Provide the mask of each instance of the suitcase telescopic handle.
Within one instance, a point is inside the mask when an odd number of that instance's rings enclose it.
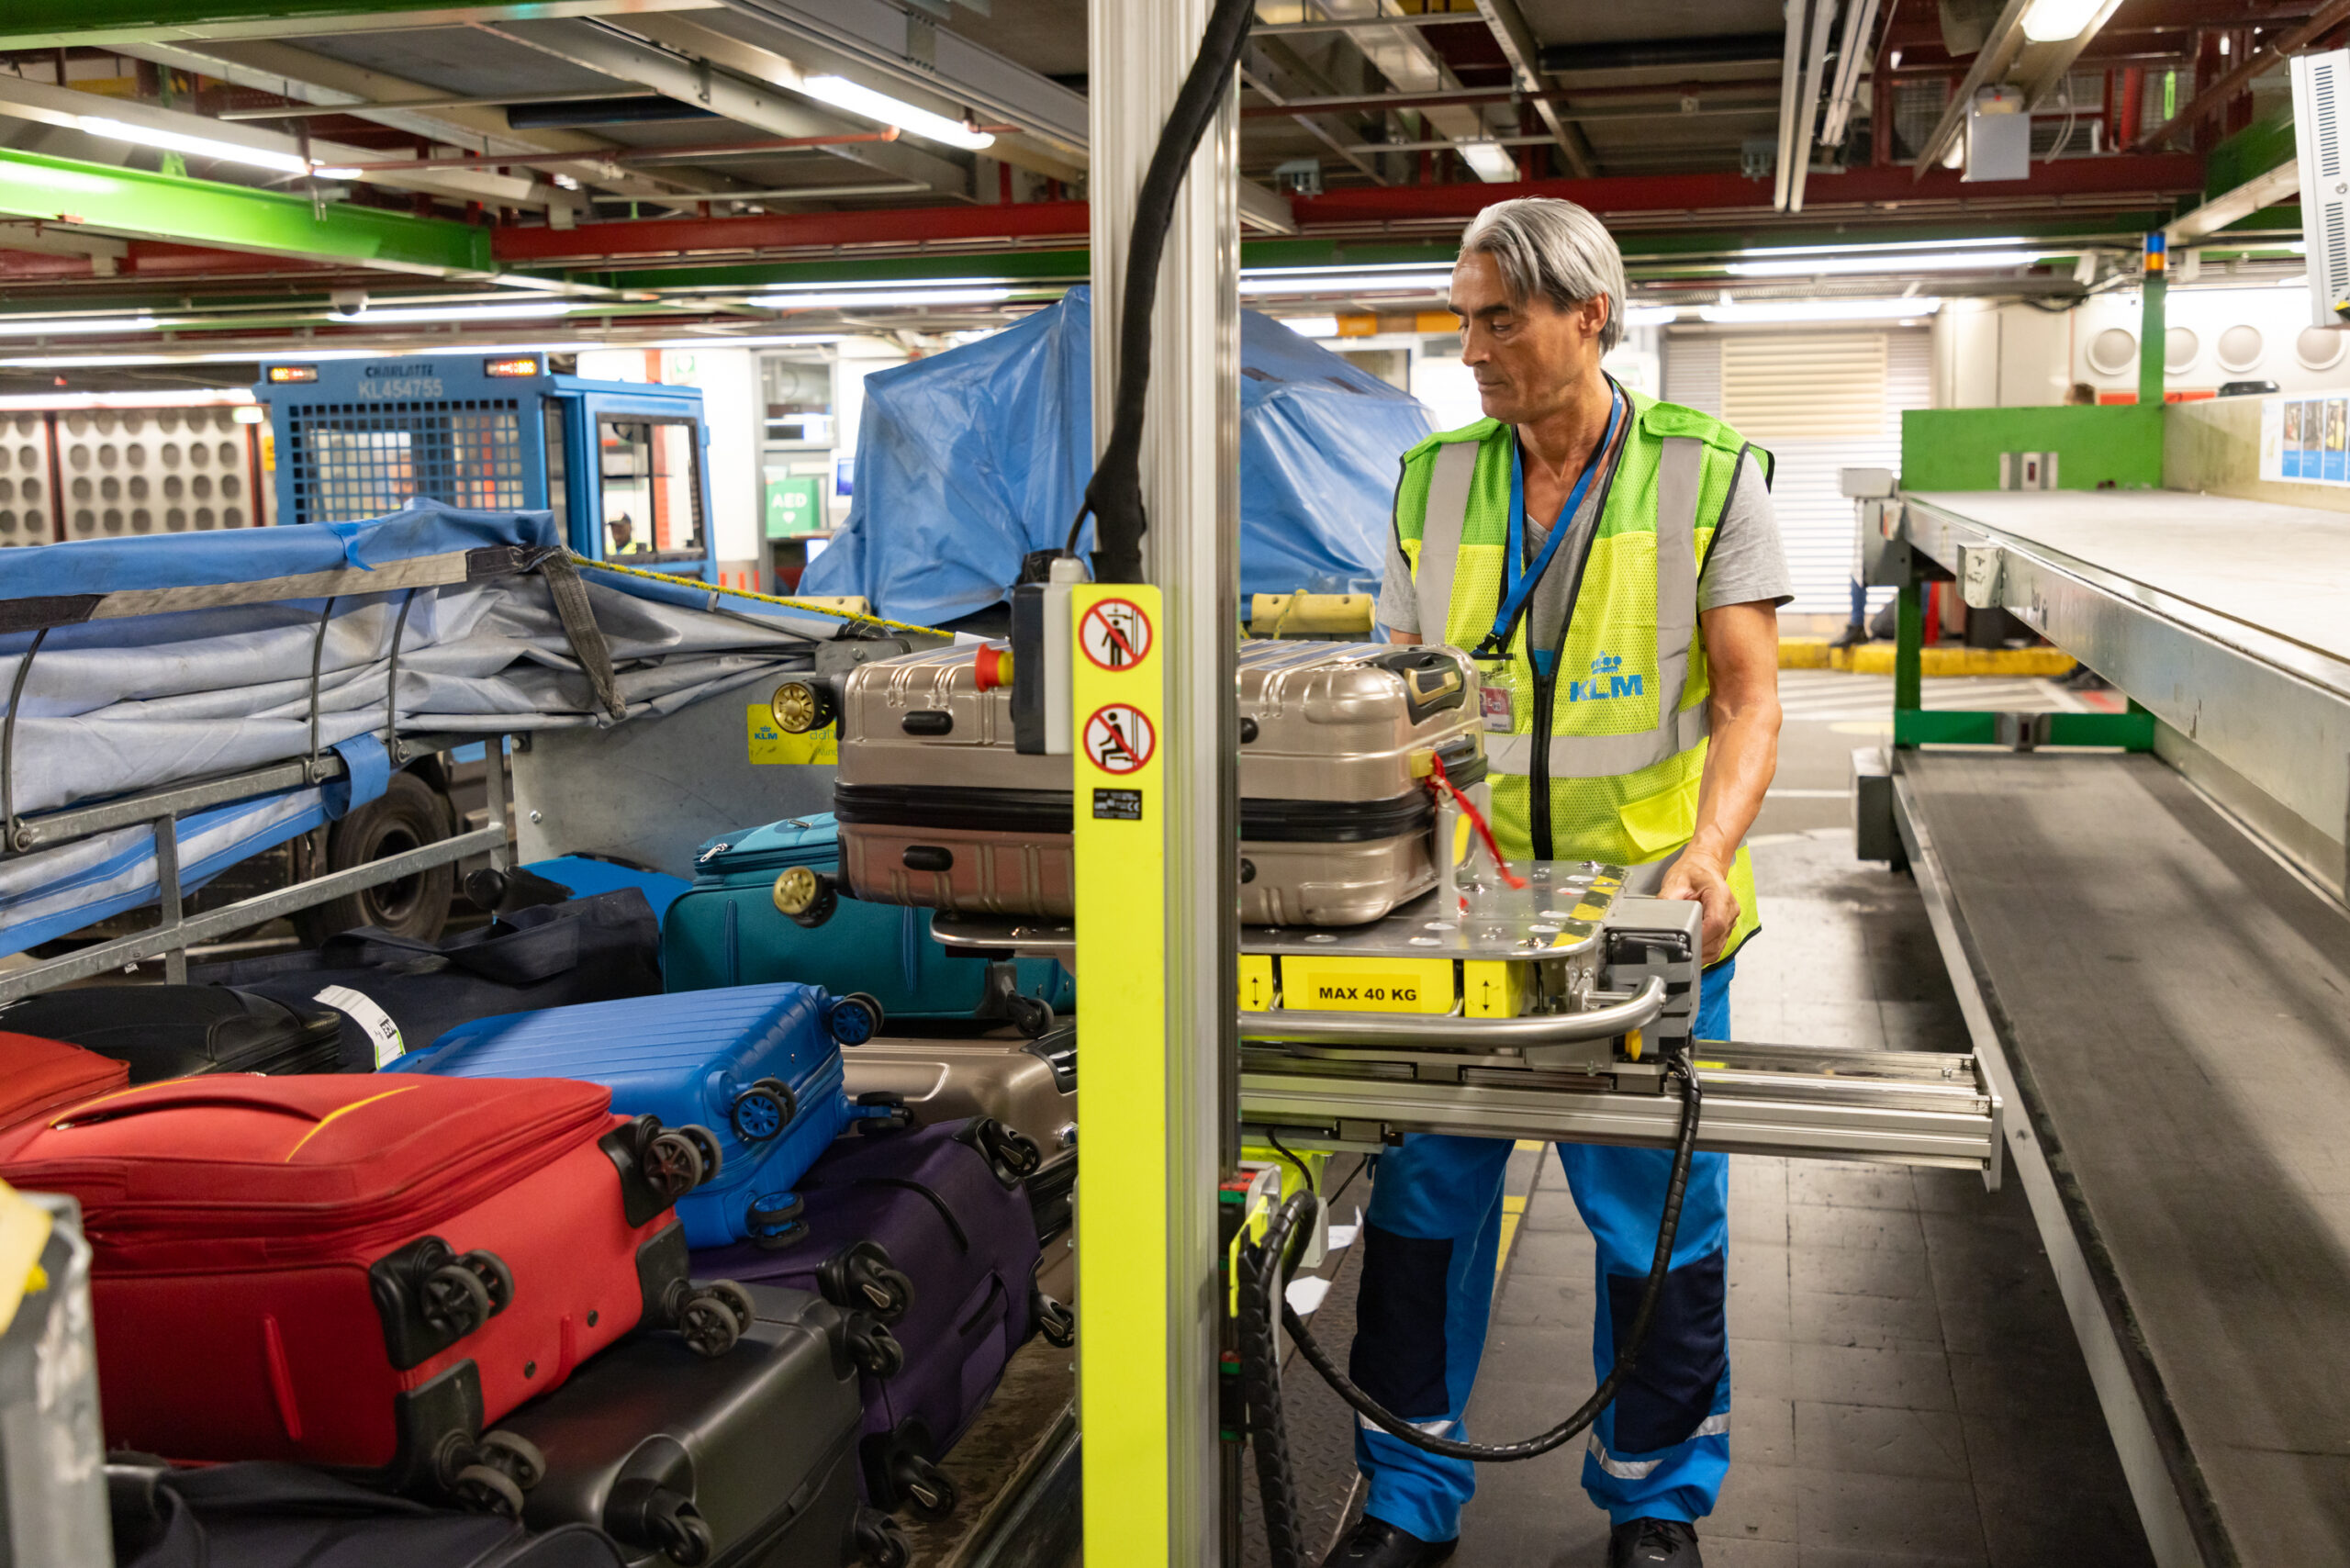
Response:
[[[1382,655],[1371,662],[1399,678],[1404,689],[1407,721],[1416,726],[1436,713],[1461,706],[1466,700],[1467,685],[1458,663],[1450,655],[1434,650],[1401,650]]]

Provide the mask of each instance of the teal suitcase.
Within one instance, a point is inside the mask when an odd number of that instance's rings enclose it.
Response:
[[[842,893],[834,913],[819,926],[806,928],[776,909],[772,892],[778,875],[796,866],[828,873],[837,868],[838,836],[834,816],[822,812],[777,822],[710,840],[699,851],[693,886],[669,904],[662,924],[664,985],[671,992],[788,980],[822,987],[839,996],[861,991],[875,998],[890,1022],[913,1019],[1010,1022],[1035,1038],[1075,1009],[1074,979],[1052,960],[992,961],[954,955],[931,938],[929,909],[867,903]]]

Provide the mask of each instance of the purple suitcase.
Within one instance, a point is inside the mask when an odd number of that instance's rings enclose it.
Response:
[[[695,1274],[815,1291],[843,1308],[870,1311],[886,1323],[903,1351],[903,1365],[890,1377],[862,1376],[864,1419],[858,1456],[866,1499],[885,1510],[909,1502],[922,1518],[942,1518],[956,1506],[957,1488],[937,1465],[992,1395],[1012,1352],[1036,1330],[1062,1345],[1072,1342],[1075,1326],[1067,1309],[1039,1294],[1034,1280],[1040,1247],[1023,1181],[1040,1158],[1033,1142],[985,1116],[836,1142],[800,1182],[807,1230],[799,1239],[772,1249],[746,1243],[695,1254]]]

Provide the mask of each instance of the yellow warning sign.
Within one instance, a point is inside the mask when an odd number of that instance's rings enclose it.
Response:
[[[747,707],[748,760],[752,765],[800,764],[837,764],[838,757],[836,724],[796,734],[785,732],[775,723],[770,704],[761,702]]]

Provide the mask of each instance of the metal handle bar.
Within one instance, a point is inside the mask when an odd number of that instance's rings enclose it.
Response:
[[[1245,1040],[1370,1046],[1455,1046],[1480,1049],[1502,1046],[1523,1047],[1579,1043],[1615,1036],[1652,1023],[1665,1010],[1665,981],[1651,975],[1629,1000],[1575,1013],[1491,1019],[1469,1018],[1458,1015],[1288,1010],[1241,1013],[1238,1034]]]

